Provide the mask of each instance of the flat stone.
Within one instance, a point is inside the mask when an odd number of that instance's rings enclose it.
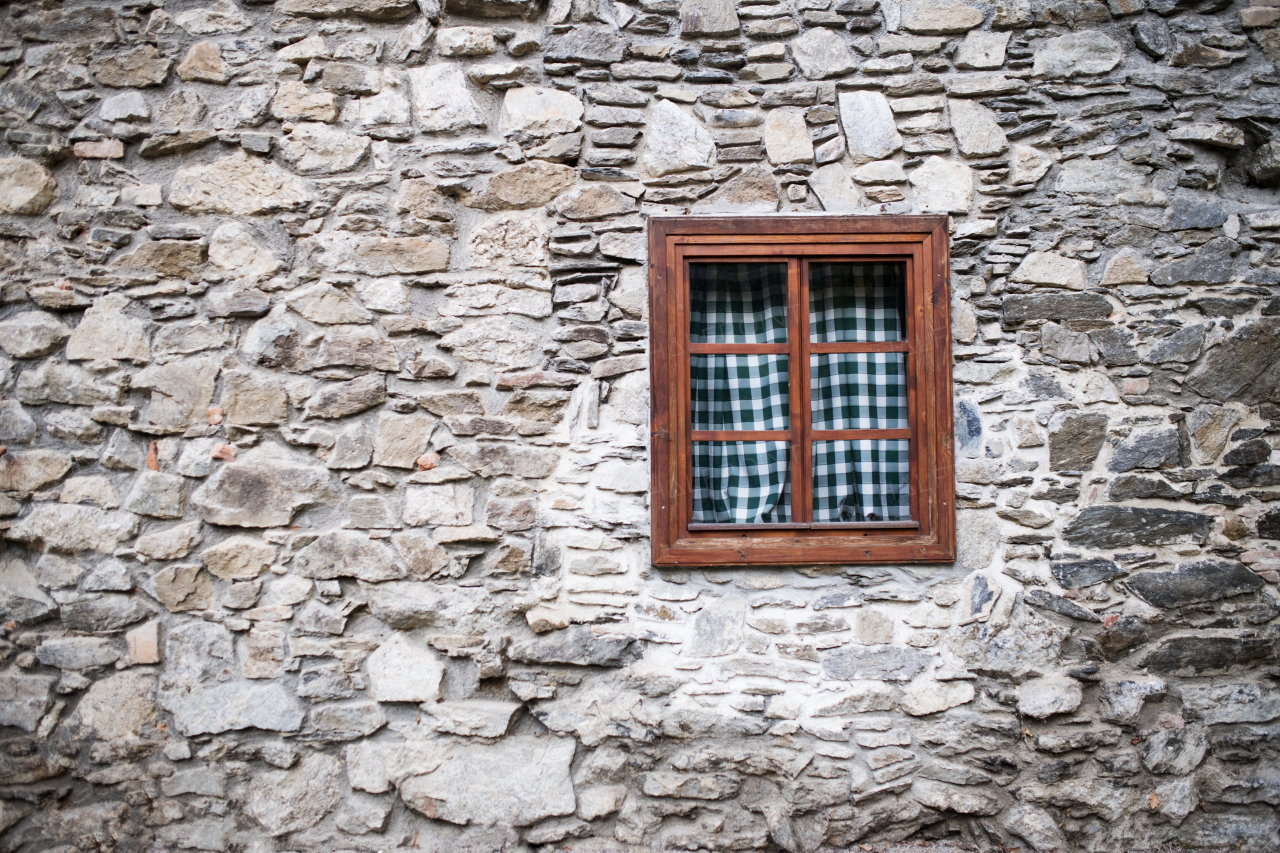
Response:
[[[1066,257],[1052,252],[1032,252],[1027,254],[1012,275],[1012,279],[1016,281],[1054,287],[1060,287],[1072,290],[1084,290],[1087,286],[1087,267],[1083,261]]]
[[[444,6],[447,13],[464,17],[505,18],[522,17],[530,19],[537,14],[540,4],[534,0],[445,0]]]
[[[1004,131],[996,121],[995,113],[986,107],[975,101],[964,99],[953,99],[948,102],[953,131],[961,152],[967,157],[981,157],[997,155],[1005,151],[1009,145]]]
[[[246,812],[261,824],[271,837],[299,831],[312,826],[337,807],[340,797],[339,783],[342,773],[338,759],[321,753],[312,753],[305,756],[292,769],[266,771],[255,774],[250,782],[245,806]]]
[[[488,126],[486,117],[472,94],[463,68],[457,64],[442,63],[411,68],[408,73],[413,95],[413,108],[420,130],[429,133],[453,132]]]
[[[1165,571],[1152,571],[1133,574],[1126,580],[1126,584],[1146,601],[1154,606],[1166,609],[1256,592],[1265,588],[1265,583],[1259,576],[1240,563],[1218,560],[1202,560]]]
[[[1055,189],[1060,192],[1110,199],[1146,186],[1147,171],[1111,158],[1093,160],[1084,158],[1078,158],[1062,164],[1055,182]]]
[[[162,364],[155,363],[134,375],[132,383],[133,390],[147,390],[151,392],[149,404],[141,420],[155,428],[167,432],[180,432],[196,425],[205,425],[208,421],[208,409],[211,403],[219,370],[219,362],[213,356],[197,356],[172,361]]]
[[[275,527],[289,524],[298,508],[334,499],[328,471],[321,467],[296,463],[264,454],[256,459],[247,454],[242,460],[224,465],[192,495],[191,501],[207,523],[243,527]]]
[[[132,305],[132,300],[121,294],[112,293],[99,297],[84,314],[79,324],[68,339],[66,351],[68,360],[125,360],[144,363],[150,360],[149,322],[125,313],[125,309]]]
[[[283,120],[297,120],[329,123],[337,120],[338,108],[337,96],[331,92],[315,90],[300,81],[286,81],[277,89],[271,104],[271,115]]]
[[[1231,433],[1240,418],[1240,414],[1236,409],[1206,404],[1202,404],[1188,414],[1185,422],[1187,427],[1191,454],[1193,463],[1199,465],[1211,465],[1216,462],[1224,449]]]
[[[159,518],[179,518],[183,515],[184,503],[183,478],[176,475],[147,470],[140,473],[124,502],[125,509],[136,514]]]
[[[984,13],[979,9],[954,0],[916,0],[904,4],[901,20],[901,26],[910,32],[925,35],[940,35],[962,33],[981,25],[985,18]]]
[[[240,425],[273,425],[285,422],[288,417],[288,402],[284,383],[275,376],[247,371],[228,371],[223,373],[223,407],[228,423]]]
[[[1005,296],[1003,300],[1003,317],[1006,325],[1014,325],[1030,320],[1083,320],[1106,319],[1114,310],[1106,297],[1098,293],[1075,293],[1069,294],[1047,293],[1046,294],[1024,295],[1016,294]]]
[[[1092,506],[1084,509],[1073,519],[1063,532],[1064,539],[1073,544],[1098,549],[1119,548],[1135,545],[1171,544],[1186,541],[1201,543],[1206,540],[1212,527],[1212,517],[1199,513],[1143,507],[1126,507]]]
[[[858,209],[861,205],[860,195],[844,166],[839,163],[830,163],[817,169],[809,178],[809,187],[817,196],[825,211],[833,213],[848,212]]]
[[[154,46],[143,45],[129,50],[94,58],[89,64],[89,70],[101,85],[120,88],[136,88],[159,86],[163,84],[172,62],[158,55]]]
[[[435,652],[404,635],[396,634],[377,648],[369,657],[366,663],[373,697],[380,702],[434,702],[439,698],[444,666]]]
[[[913,716],[925,716],[947,710],[971,702],[976,695],[972,683],[965,681],[938,681],[928,678],[915,681],[903,689],[900,705],[904,712]]]
[[[1177,430],[1173,427],[1164,429],[1136,431],[1121,442],[1113,451],[1107,466],[1108,470],[1118,474],[1139,468],[1149,469],[1170,466],[1177,463],[1179,456],[1179,442]]]
[[[321,386],[309,400],[307,410],[307,417],[327,419],[346,417],[379,405],[386,400],[386,380],[381,374],[368,374],[348,381],[331,383]]]
[[[898,131],[888,99],[878,91],[839,92],[838,99],[841,123],[844,130],[849,153],[855,164],[886,159],[902,147],[903,141]]]
[[[828,677],[840,680],[865,680],[910,681],[924,669],[928,661],[928,654],[915,649],[898,647],[865,647],[848,646],[819,653],[823,668]]]
[[[254,279],[269,276],[278,271],[282,266],[280,261],[270,249],[266,247],[253,231],[238,222],[227,222],[218,226],[210,237],[208,256],[210,262],[237,277]]]
[[[225,33],[236,33],[249,29],[252,24],[251,20],[243,14],[232,0],[220,0],[211,6],[187,11],[179,14],[174,19],[174,23],[191,35],[207,35]]]
[[[437,731],[468,737],[498,738],[506,734],[515,713],[521,709],[522,703],[475,699],[461,702],[441,702],[425,706],[425,710],[434,720]]]
[[[830,30],[823,28],[814,28],[806,31],[804,35],[792,41],[790,46],[793,59],[806,78],[814,80],[843,76],[857,69],[857,62],[852,52],[841,36]]]
[[[708,168],[715,164],[715,145],[711,134],[693,115],[669,100],[659,100],[648,110],[648,122],[641,162],[647,173],[656,177],[701,168]]]
[[[681,0],[679,9],[680,33],[684,36],[729,36],[738,34],[740,24],[733,0]]]
[[[202,539],[201,524],[198,520],[175,526],[139,537],[134,544],[135,550],[140,554],[151,559],[162,560],[180,559],[187,556]]]
[[[205,610],[212,604],[212,583],[208,575],[202,571],[198,565],[176,565],[161,569],[153,575],[147,588],[149,592],[171,612],[183,612]]]
[[[1147,284],[1151,265],[1140,252],[1134,249],[1126,248],[1121,250],[1109,260],[1105,268],[1101,285],[1108,286],[1127,284]]]
[[[279,0],[275,11],[285,15],[294,15],[315,18],[347,17],[352,16],[374,20],[394,20],[408,16],[417,11],[417,4],[409,0]]]
[[[368,137],[347,133],[320,123],[300,122],[294,126],[291,132],[279,140],[279,149],[282,157],[297,172],[304,175],[327,175],[351,170],[364,158],[371,146]]]
[[[70,456],[56,451],[44,450],[31,450],[18,453],[8,453],[0,458],[0,490],[12,492],[32,492],[60,481],[70,470],[73,464]]]
[[[917,778],[910,790],[910,797],[923,805],[940,811],[974,815],[996,815],[1004,808],[1001,800],[992,794],[967,788],[953,786],[932,780]]]
[[[764,137],[765,146],[770,162],[776,165],[785,165],[811,162],[813,158],[813,146],[809,137],[803,109],[796,107],[782,107],[769,112],[766,118]]]
[[[972,170],[964,164],[951,162],[935,155],[927,158],[924,163],[910,173],[910,180],[915,189],[923,211],[940,213],[953,212],[967,213],[972,207],[974,197],[973,176]]]
[[[292,564],[300,576],[318,579],[332,579],[350,577],[373,582],[398,579],[406,574],[405,570],[396,564],[393,554],[387,546],[363,534],[352,531],[331,531],[320,536],[295,556]]]
[[[461,200],[467,206],[491,211],[498,210],[523,209],[543,206],[574,185],[577,180],[577,172],[574,168],[541,160],[533,160],[502,171],[484,181],[475,191],[464,194]]]
[[[1162,230],[1174,231],[1191,229],[1198,230],[1207,230],[1219,228],[1226,222],[1227,212],[1221,203],[1213,198],[1207,198],[1184,193],[1177,193],[1170,203]]]
[[[1185,776],[1195,770],[1202,762],[1208,750],[1209,742],[1207,730],[1203,725],[1191,724],[1184,728],[1170,729],[1160,729],[1150,735],[1142,745],[1143,765],[1153,773]]]
[[[1037,49],[1034,56],[1033,74],[1037,76],[1068,78],[1084,75],[1104,74],[1112,70],[1121,63],[1124,53],[1120,45],[1100,31],[1086,30],[1050,39],[1042,43]]]
[[[9,538],[21,542],[40,544],[51,550],[71,553],[88,550],[111,553],[119,543],[132,536],[137,531],[138,519],[129,512],[109,513],[90,506],[38,503],[9,530]]]
[[[52,689],[57,680],[56,676],[7,674],[0,677],[0,725],[17,727],[27,732],[34,732],[42,716],[51,703],[51,695]]]
[[[1151,284],[1162,286],[1223,284],[1232,280],[1232,259],[1229,248],[1230,242],[1214,240],[1188,256],[1156,268],[1150,275]]]
[[[1246,668],[1274,664],[1277,658],[1274,643],[1268,639],[1256,638],[1183,636],[1166,638],[1142,660],[1141,665],[1157,675],[1207,675],[1224,674],[1236,667]]]
[[[484,56],[498,52],[499,45],[490,28],[484,27],[446,27],[438,30],[436,34],[436,46],[438,54],[443,57],[470,56]]]
[[[521,131],[540,136],[577,131],[581,126],[584,106],[573,94],[556,89],[541,87],[519,87],[508,89],[503,97],[500,125],[504,132]]]
[[[401,798],[415,811],[449,823],[512,826],[527,826],[549,817],[572,814],[577,806],[569,771],[575,749],[574,739],[516,736],[488,745],[444,742],[432,750],[434,760],[422,764],[435,769],[406,779],[398,785]]]
[[[0,158],[0,213],[29,216],[42,214],[58,196],[58,184],[51,171],[38,163],[19,157]]]
[[[1185,683],[1179,686],[1184,706],[1190,717],[1203,721],[1206,725],[1267,722],[1280,718],[1280,690],[1260,684],[1246,683],[1209,684]]]
[[[1034,186],[1047,174],[1054,164],[1054,158],[1030,146],[1020,145],[1013,145],[1013,169],[1011,177],[1011,183],[1016,186]]]
[[[1011,34],[1007,32],[973,30],[967,33],[956,56],[956,66],[961,69],[970,70],[979,70],[998,69],[1004,65],[1006,50]],[[882,38],[881,49],[884,50]]]
[[[1032,805],[1019,804],[1005,811],[1001,816],[1003,824],[1007,830],[1030,845],[1035,851],[1046,851],[1067,849],[1068,842],[1053,815],[1045,810]]]
[[[26,626],[40,621],[56,613],[58,606],[43,590],[24,563],[16,559],[10,559],[0,563],[0,610],[6,620],[11,620],[20,626]],[[40,575],[41,583],[50,586],[46,577],[46,572],[42,571]]]
[[[1019,696],[1017,707],[1019,713],[1038,719],[1045,719],[1053,715],[1074,712],[1080,705],[1083,699],[1083,691],[1080,682],[1069,678],[1054,677],[1031,679],[1022,683],[1018,688]]]
[[[208,165],[189,166],[178,170],[170,187],[169,202],[174,208],[191,213],[211,213],[235,215],[256,215],[296,209],[314,201],[313,194],[305,183],[269,162],[238,152],[222,158]]]
[[[599,636],[588,626],[575,626],[544,634],[536,639],[515,643],[509,651],[509,658],[520,662],[538,664],[563,664],[579,666],[622,667],[638,659],[640,652],[636,641],[628,638],[612,638]]]
[[[1280,318],[1265,317],[1239,327],[1217,346],[1210,349],[1204,359],[1187,377],[1186,386],[1208,399],[1220,402],[1233,402],[1251,405],[1263,402],[1280,402],[1280,361],[1273,357],[1280,348]]]
[[[229,78],[227,67],[221,56],[218,45],[211,41],[202,41],[190,46],[182,62],[174,69],[180,79],[187,82],[200,82],[216,84],[225,84]]]

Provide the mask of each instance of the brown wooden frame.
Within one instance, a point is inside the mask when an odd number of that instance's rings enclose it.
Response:
[[[659,566],[795,565],[954,561],[956,554],[955,495],[952,406],[948,219],[943,216],[773,216],[769,217],[662,217],[649,219],[651,362],[652,561]],[[802,517],[785,524],[692,524],[691,453],[693,440],[786,440],[792,444],[792,498],[812,492],[811,441],[845,438],[909,438],[912,521],[814,524]],[[904,260],[907,265],[907,342],[812,344],[802,332],[808,317],[807,279],[801,268],[812,260],[854,260],[879,256]],[[687,264],[692,260],[768,258],[788,263],[788,344],[690,344]],[[690,354],[773,353],[790,355],[791,421],[787,431],[691,431]],[[810,428],[810,352],[908,352],[908,430],[853,430],[813,432]]]

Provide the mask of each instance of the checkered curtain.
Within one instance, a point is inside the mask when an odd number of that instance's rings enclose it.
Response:
[[[717,442],[693,443],[694,523],[780,523],[792,518],[788,442]],[[899,439],[814,442],[814,522],[896,520],[910,517],[908,443]],[[769,263],[700,263],[691,265],[691,340],[695,343],[786,343],[786,265]],[[691,357],[692,425],[695,430],[784,430],[789,428],[788,357],[784,355],[696,355]],[[902,264],[838,264],[812,264],[810,320],[813,341],[890,341],[903,339],[904,270]],[[902,353],[815,354],[810,365],[814,429],[900,428],[907,426],[905,357]]]
[[[735,442],[694,442],[692,458],[694,523],[777,523],[790,521],[789,444],[769,441]],[[691,263],[690,284],[691,341],[695,343],[785,343],[787,339],[787,267],[785,263]],[[789,428],[789,358],[785,355],[710,355],[691,357],[692,428],[696,430],[784,430]]]

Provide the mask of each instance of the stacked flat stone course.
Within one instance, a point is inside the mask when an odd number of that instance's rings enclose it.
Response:
[[[384,851],[590,853],[645,851],[845,851],[929,838],[987,851],[1280,850],[1280,195],[1280,7],[1272,0],[741,0],[202,0],[48,1],[0,5],[0,610],[0,851]],[[649,565],[646,216],[950,213],[960,557],[954,565],[658,570]]]

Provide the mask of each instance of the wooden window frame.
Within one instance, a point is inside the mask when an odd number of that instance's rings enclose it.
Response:
[[[652,563],[664,567],[949,562],[956,559],[955,495],[947,216],[745,216],[741,217],[657,217],[649,219],[652,515]],[[908,351],[908,430],[857,430],[859,439],[909,436],[912,521],[829,524],[692,524],[690,352],[775,352],[779,344],[690,344],[687,270],[689,261],[767,258],[788,261],[788,345],[792,407],[790,438],[762,432],[773,440],[791,441],[793,498],[811,486],[812,471],[800,468],[795,451],[809,441],[809,356],[811,351]],[[907,261],[907,344],[810,344],[807,333],[807,283],[799,274],[800,264],[809,260],[860,260],[879,256]],[[699,433],[698,440],[725,440],[720,433]],[[756,433],[743,431],[732,437],[755,441]]]

